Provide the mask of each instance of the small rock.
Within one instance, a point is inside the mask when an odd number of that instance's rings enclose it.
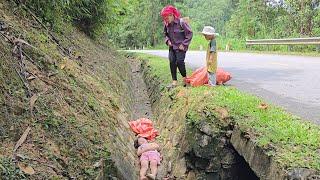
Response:
[[[233,131],[230,130],[226,132],[226,137],[231,138]]]
[[[8,27],[8,26],[5,22],[0,20],[0,31],[3,31],[7,29]]]
[[[173,136],[172,139],[172,143],[174,147],[178,147],[178,146],[180,142],[181,141],[179,136],[175,135],[177,136]]]
[[[98,168],[102,166],[103,164],[103,159],[101,159],[93,165],[94,168]]]
[[[259,109],[266,110],[268,109],[268,105],[265,103],[261,103],[258,107]]]
[[[185,174],[187,171],[186,163],[185,162],[185,158],[181,158],[181,159],[177,161],[172,172],[174,172],[172,173],[178,176],[178,177],[181,176],[185,175]]]
[[[216,110],[219,114],[222,119],[224,119],[228,117],[229,115],[228,111],[226,110],[228,109],[222,108],[216,108]]]
[[[187,179],[185,180],[193,180],[197,179],[196,176],[196,174],[192,171],[190,171],[187,176]]]
[[[224,148],[221,152],[221,164],[224,165],[230,165],[237,164],[237,159],[235,153],[236,152],[232,149],[228,148]]]
[[[219,157],[215,157],[211,158],[208,166],[207,167],[205,171],[208,172],[218,172],[221,168],[221,164],[219,159],[217,158]]]
[[[242,135],[244,138],[248,140],[252,138],[251,137],[250,132],[243,132]]]
[[[171,161],[169,161],[167,167],[168,165],[167,169],[168,167],[167,172],[170,174],[172,171],[172,165]]]
[[[227,145],[227,139],[223,137],[220,139],[220,144],[219,142],[220,147],[225,147],[223,146]]]
[[[287,179],[290,180],[305,180],[310,179],[310,177],[315,175],[316,172],[313,170],[302,168],[297,168],[299,169],[295,169],[289,172],[288,175]]]
[[[207,123],[203,123],[199,126],[201,126],[199,130],[207,135],[212,136],[213,135],[213,131],[211,126],[209,126],[211,125]]]
[[[202,135],[199,143],[200,147],[204,147],[208,145],[211,138],[212,137],[206,136],[208,135],[203,135],[203,137]]]

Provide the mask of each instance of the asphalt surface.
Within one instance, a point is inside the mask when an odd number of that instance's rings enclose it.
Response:
[[[231,73],[233,78],[227,84],[234,86],[241,90],[260,97],[264,99],[265,101],[281,107],[285,109],[289,112],[300,117],[305,120],[308,120],[320,125],[320,57],[311,57],[297,56],[247,53],[219,52],[218,55],[218,66]],[[201,67],[205,65],[205,51],[190,51],[187,53],[186,62],[187,66],[193,69]],[[137,51],[163,57],[168,57],[168,51],[164,50],[144,50],[142,51]]]

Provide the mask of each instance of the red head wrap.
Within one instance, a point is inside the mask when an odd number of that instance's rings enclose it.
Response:
[[[171,14],[176,18],[180,18],[181,16],[180,12],[173,6],[169,5],[165,7],[164,7],[161,12],[161,15],[163,19]]]

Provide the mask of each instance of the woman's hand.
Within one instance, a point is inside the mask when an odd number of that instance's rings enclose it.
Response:
[[[137,153],[139,157],[142,153],[149,151],[153,151],[155,150],[159,151],[160,150],[160,146],[156,143],[149,143],[146,147],[142,148],[141,146],[139,147]]]
[[[172,47],[172,44],[170,40],[169,39],[167,43],[169,47]]]
[[[185,50],[184,45],[180,44],[178,48],[180,48],[178,49],[184,51]]]
[[[142,148],[140,146],[137,151],[137,155],[140,156],[141,156],[141,155],[143,152]]]
[[[210,65],[214,64],[215,58],[213,54],[210,54],[208,62],[209,66]]]

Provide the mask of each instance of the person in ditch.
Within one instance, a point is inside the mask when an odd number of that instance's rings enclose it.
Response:
[[[172,83],[167,87],[170,88],[178,86],[177,77],[177,70],[178,68],[180,73],[183,78],[183,85],[186,86],[186,74],[185,59],[187,50],[192,39],[193,33],[190,26],[188,24],[181,16],[179,11],[174,7],[169,5],[163,8],[161,12],[161,15],[163,19],[164,24],[164,28],[165,42],[169,48],[169,55],[170,67],[172,79]]]
[[[205,26],[203,29],[202,34],[204,35],[205,39],[209,41],[208,48],[207,47],[206,61],[208,74],[209,78],[209,83],[207,83],[211,86],[216,86],[216,81],[217,63],[217,48],[216,39],[215,39],[219,34],[215,32],[215,30],[213,27],[209,26]]]
[[[160,164],[162,157],[161,159],[161,154],[159,153],[160,149],[160,146],[156,143],[155,142],[151,143],[147,141],[148,140],[142,137],[138,137],[134,142],[134,146],[137,150],[137,154],[140,158],[140,180],[155,180],[158,172],[158,167]],[[151,173],[147,174],[148,168],[149,170],[149,164],[150,166]]]

